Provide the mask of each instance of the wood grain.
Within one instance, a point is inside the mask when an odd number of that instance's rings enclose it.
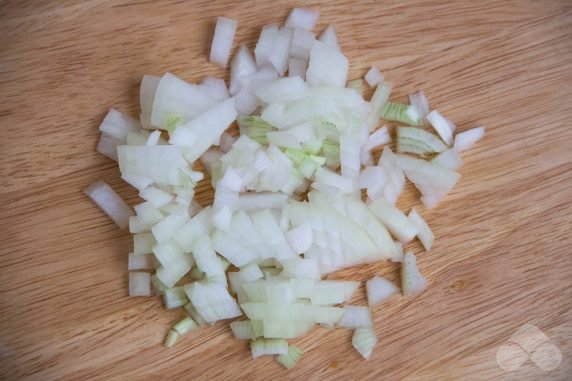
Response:
[[[499,0],[426,0],[270,2],[256,1],[26,1],[6,0],[0,3],[0,228],[0,380],[148,380],[171,379],[216,380],[295,379],[322,380],[568,380],[572,372],[572,259],[570,255],[572,216],[572,5],[569,1]],[[419,256],[419,265],[431,284],[427,292],[415,298],[395,298],[374,310],[379,343],[370,361],[364,362],[350,345],[351,332],[317,329],[297,342],[307,353],[295,370],[285,371],[268,357],[251,361],[247,343],[232,340],[228,325],[221,323],[185,338],[170,351],[160,345],[170,324],[183,314],[179,311],[166,311],[155,298],[131,299],[127,297],[127,254],[132,246],[129,234],[118,230],[80,191],[98,178],[107,182],[131,203],[137,202],[137,194],[119,179],[116,165],[95,152],[99,123],[110,106],[136,116],[140,75],[170,71],[192,82],[209,74],[228,75],[206,62],[215,16],[223,15],[240,19],[237,40],[254,45],[261,25],[282,20],[293,6],[305,4],[322,12],[318,28],[334,22],[343,50],[350,59],[352,78],[360,77],[375,63],[396,86],[393,98],[402,101],[409,92],[424,88],[432,104],[464,130],[482,124],[487,127],[487,137],[466,155],[460,183],[442,205],[434,211],[421,210],[437,236],[435,248],[424,254],[417,242],[410,246]],[[504,372],[496,362],[496,350],[525,322],[538,326],[563,352],[560,368],[545,373],[528,360],[518,371]],[[333,275],[363,281],[377,273],[398,280],[396,264],[384,263],[345,270]],[[419,204],[417,192],[411,186],[399,203],[404,209]],[[204,204],[212,200],[212,189],[202,184],[196,197]],[[354,302],[364,303],[361,292]]]

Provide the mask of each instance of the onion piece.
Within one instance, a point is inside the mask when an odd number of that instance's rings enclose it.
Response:
[[[137,255],[133,253],[129,253],[128,260],[128,270],[140,270],[155,269],[155,263],[154,258],[151,254]]]
[[[223,101],[229,98],[229,92],[226,85],[225,80],[211,76],[208,76],[203,80],[199,86],[202,91],[218,101]]]
[[[318,37],[318,40],[327,45],[333,48],[338,49],[339,49],[339,45],[337,39],[337,37],[334,26],[330,24],[330,25],[326,26],[323,31],[322,31]]]
[[[440,153],[446,151],[448,148],[438,137],[433,134],[421,129],[413,127],[397,127],[397,151],[401,153],[412,153],[422,155],[427,155],[435,153]]]
[[[369,208],[388,229],[394,236],[402,242],[408,242],[414,238],[418,233],[418,227],[406,217],[399,209],[387,202],[384,198],[380,198],[372,203]]]
[[[373,327],[373,322],[371,313],[371,309],[367,307],[355,306],[350,306],[346,305],[343,310],[343,316],[337,324],[338,327],[346,328],[351,329],[364,328]]]
[[[229,91],[231,95],[236,95],[243,86],[243,82],[241,80],[250,76],[257,72],[256,63],[252,54],[246,45],[242,44],[233,59],[231,64],[230,83]]]
[[[253,340],[257,338],[263,336],[263,322],[254,320],[245,320],[243,321],[234,321],[230,323],[231,329],[235,338],[239,340]]]
[[[289,344],[288,349],[288,353],[285,355],[280,355],[276,357],[276,361],[286,369],[292,369],[300,359],[303,355],[303,351],[297,347]]]
[[[116,161],[118,160],[117,155],[117,146],[123,144],[124,142],[104,133],[101,133],[99,141],[96,150],[100,153],[113,160]]]
[[[410,251],[406,254],[405,254],[401,269],[401,273],[402,291],[405,296],[409,295],[413,295],[422,293],[427,287],[427,281],[421,274],[418,269],[416,262],[416,256]]]
[[[383,109],[381,113],[381,118],[386,120],[399,122],[410,125],[417,126],[422,124],[422,115],[420,111],[416,107],[416,106],[393,102],[388,102]]]
[[[135,255],[139,255],[152,254],[153,248],[157,243],[152,233],[142,233],[138,234],[133,234],[133,250]]]
[[[423,245],[428,252],[431,248],[434,240],[434,235],[429,226],[419,213],[413,207],[408,216],[409,220],[414,223],[417,227],[419,231],[417,236]]]
[[[377,342],[377,338],[375,332],[372,328],[357,328],[354,332],[352,339],[352,344],[357,351],[367,360],[369,360],[375,346]]]
[[[422,123],[427,126],[428,122],[427,117],[430,111],[428,99],[426,97],[424,92],[421,90],[416,93],[409,94],[409,100],[411,105],[416,107],[422,115]]]
[[[372,87],[379,85],[378,84],[384,80],[384,76],[381,73],[378,68],[374,66],[368,71],[364,77],[365,80],[371,88]]]
[[[157,76],[148,75],[144,75],[140,87],[140,118],[141,126],[145,129],[155,129],[156,127],[151,124],[151,117],[153,105],[155,94],[161,78]]]
[[[347,83],[346,87],[354,90],[359,94],[361,95],[363,90],[363,81],[360,79],[355,79],[357,80],[352,80]]]
[[[370,102],[372,110],[366,122],[369,131],[374,130],[376,126],[382,112],[389,98],[393,85],[391,82],[383,81],[378,84]]]
[[[212,42],[209,61],[218,65],[224,68],[226,67],[232,46],[238,24],[237,20],[222,17],[218,17]]]
[[[314,259],[308,258],[293,258],[289,259],[280,261],[282,269],[280,276],[288,278],[305,279],[313,279],[320,280],[321,278],[319,269],[318,264]]]
[[[325,44],[317,40],[311,49],[308,69],[306,75],[307,83],[312,86],[325,86],[329,85],[343,87],[346,85],[348,74],[348,60],[340,51]]]
[[[450,121],[443,117],[438,111],[435,110],[427,115],[427,119],[431,125],[437,132],[441,138],[446,144],[450,146],[453,142],[453,133],[455,129],[455,125]]]
[[[341,170],[342,176],[352,179],[357,179],[360,173],[360,141],[359,137],[354,135],[345,134],[340,137],[340,154]]]
[[[129,272],[129,296],[151,296],[151,287],[150,274],[145,272]]]
[[[294,29],[290,46],[290,50],[289,52],[291,57],[301,59],[307,61],[309,58],[311,49],[316,40],[316,35],[312,32],[301,29]]]
[[[200,281],[185,285],[185,291],[190,301],[207,323],[213,323],[219,320],[233,318],[242,315],[237,303],[228,292],[225,284]]]
[[[188,303],[189,301],[186,295],[183,287],[173,287],[165,289],[162,293],[162,297],[163,303],[166,309],[173,309],[181,307]]]
[[[288,355],[288,344],[286,340],[282,339],[271,339],[259,338],[251,341],[251,352],[254,359],[260,356],[267,355]]]
[[[308,68],[308,59],[290,58],[288,62],[288,77],[299,77],[304,80],[305,80],[307,68]]]
[[[120,229],[123,229],[129,226],[129,218],[134,215],[133,211],[131,209],[111,187],[102,181],[97,181],[85,189],[84,188],[84,193],[91,198],[94,203],[109,216]]]
[[[394,283],[382,277],[375,276],[366,282],[366,292],[367,296],[368,304],[371,307],[378,304],[387,299],[393,295],[399,293],[399,289],[395,285]]]
[[[313,29],[319,17],[319,12],[304,8],[294,8],[290,13],[285,23],[286,28],[299,29],[310,31]]]
[[[485,131],[485,127],[479,127],[469,130],[465,131],[456,135],[454,143],[454,149],[458,152],[462,152],[468,149],[479,140],[484,136]]]
[[[294,250],[298,254],[302,254],[308,250],[313,243],[313,239],[312,230],[310,226],[306,224],[294,228],[290,230],[286,233],[286,237],[290,245]]]
[[[451,169],[457,169],[463,165],[462,159],[457,150],[453,148],[442,152],[431,160],[431,163],[435,164]]]
[[[359,286],[361,282],[349,281],[321,281],[316,284],[316,286],[312,289],[310,298],[312,305],[330,305],[342,303],[349,301]]]
[[[110,109],[101,124],[99,128],[101,132],[125,143],[128,132],[138,132],[141,128],[140,123],[136,120],[122,113],[115,109]]]

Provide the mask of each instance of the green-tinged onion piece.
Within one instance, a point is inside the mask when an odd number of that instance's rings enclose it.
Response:
[[[183,287],[175,287],[171,288],[168,288],[163,291],[163,301],[166,309],[171,309],[178,308],[183,306],[188,303],[188,299],[186,295]]]
[[[179,333],[173,329],[171,329],[168,333],[165,339],[164,343],[165,347],[170,348],[177,342],[180,337]]]
[[[352,344],[357,351],[368,361],[370,357],[377,342],[377,338],[375,332],[372,328],[357,328],[354,332],[352,339]]]
[[[258,116],[246,116],[242,115],[237,118],[238,124],[241,129],[245,131],[242,133],[260,144],[264,145],[268,144],[267,133],[272,130],[272,126],[267,122]]]
[[[286,340],[282,339],[269,339],[259,338],[251,342],[251,347],[252,357],[255,358],[265,355],[288,355],[288,344]]]
[[[235,321],[230,324],[231,329],[236,339],[241,340],[253,340],[259,337],[263,336],[263,322],[259,320],[245,320],[243,321]]]
[[[422,129],[413,127],[397,127],[397,151],[401,153],[412,153],[422,155],[428,155],[436,153],[440,153],[445,151],[449,148],[435,135]]]
[[[280,355],[276,357],[276,361],[287,369],[293,368],[300,359],[304,352],[299,348],[290,344],[288,347],[288,353],[285,355]]]
[[[422,125],[422,115],[416,106],[410,105],[394,102],[388,102],[383,109],[381,113],[381,118],[390,121],[395,121],[414,126]]]

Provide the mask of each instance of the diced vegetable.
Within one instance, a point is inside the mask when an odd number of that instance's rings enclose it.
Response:
[[[131,209],[111,187],[102,181],[98,181],[91,185],[84,190],[84,193],[89,196],[96,205],[107,214],[120,229],[123,229],[129,226],[129,219],[134,215]]]
[[[357,328],[354,332],[352,339],[352,343],[355,349],[367,360],[369,360],[375,346],[377,342],[377,338],[375,332],[372,328]]]

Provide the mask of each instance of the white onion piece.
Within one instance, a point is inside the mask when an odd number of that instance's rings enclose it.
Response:
[[[165,191],[154,186],[149,187],[144,189],[139,192],[139,196],[145,200],[151,203],[154,208],[160,208],[166,205],[172,201],[174,197],[169,193]]]
[[[165,217],[161,211],[153,207],[151,203],[145,202],[135,206],[134,208],[138,218],[141,224],[151,227],[160,221]]]
[[[129,253],[128,260],[128,270],[141,270],[152,269],[155,267],[155,263],[153,255],[149,254],[137,255],[133,253]]]
[[[254,263],[251,263],[247,265],[242,267],[238,273],[244,282],[253,282],[259,279],[263,279],[263,274],[258,265]]]
[[[237,115],[233,97],[220,103],[199,116],[187,124],[179,127],[172,133],[169,142],[171,144],[189,147],[185,153],[185,157],[191,163],[200,157],[212,144],[219,141],[220,136],[229,125],[236,119]]]
[[[418,269],[416,261],[416,257],[410,250],[404,257],[401,267],[401,273],[402,291],[405,296],[409,295],[413,295],[421,293],[427,288],[427,281],[421,274]]]
[[[332,305],[342,303],[349,301],[359,286],[361,282],[351,281],[339,281],[322,281],[317,283],[311,291],[310,298],[312,305]]]
[[[151,230],[155,238],[159,244],[165,243],[172,239],[178,229],[188,222],[189,218],[188,213],[181,214],[183,215],[172,214],[166,217],[161,221],[155,225],[153,227]]]
[[[374,66],[368,71],[364,77],[365,81],[367,82],[370,87],[372,87],[376,86],[384,80],[384,76],[381,73],[378,68]]]
[[[101,133],[99,141],[96,150],[100,153],[113,160],[116,161],[118,160],[117,153],[117,146],[124,144],[124,142],[104,133]]]
[[[230,86],[229,90],[231,95],[236,95],[240,90],[242,86],[240,79],[251,76],[253,74],[257,71],[256,63],[252,54],[246,45],[242,44],[239,50],[234,57],[231,64],[230,82]]]
[[[460,178],[460,174],[450,169],[422,160],[403,155],[399,155],[397,159],[399,165],[403,170],[408,179],[418,188],[423,195],[421,200],[427,208],[432,209],[451,191]]]
[[[199,86],[202,91],[218,101],[222,101],[229,98],[229,92],[226,85],[225,80],[211,76],[207,76],[202,82]]]
[[[340,137],[340,154],[341,170],[342,176],[352,179],[357,179],[360,173],[360,169],[361,165],[360,160],[360,140],[358,136],[345,134]]]
[[[236,30],[239,22],[236,20],[223,17],[218,17],[212,42],[209,61],[218,65],[224,68],[226,67],[232,46]]]
[[[292,40],[290,46],[290,57],[301,59],[305,61],[309,60],[311,49],[316,40],[316,35],[312,32],[301,29],[294,29]]]
[[[265,83],[258,88],[255,93],[260,100],[268,104],[279,102],[287,102],[294,101],[305,98],[308,94],[308,88],[305,82],[299,77],[286,77]]]
[[[159,144],[162,139],[161,138],[161,132],[159,131],[153,131],[149,136],[146,141],[145,145],[150,146],[154,146]]]
[[[395,205],[396,202],[404,188],[405,184],[405,178],[403,170],[398,164],[396,155],[387,147],[385,147],[379,161],[379,166],[383,168],[385,173],[385,181],[382,192],[383,196],[390,204]]]
[[[309,85],[314,86],[325,86],[329,85],[345,87],[348,75],[348,60],[340,51],[316,40],[311,50],[308,69],[306,75],[306,79]]]
[[[365,146],[367,150],[372,150],[383,145],[385,145],[391,142],[391,137],[388,131],[387,126],[383,126],[370,134],[367,142]]]
[[[427,252],[431,249],[434,239],[434,235],[426,221],[422,217],[413,207],[408,216],[408,217],[417,227],[419,231],[417,235],[422,244]]]
[[[339,45],[337,39],[337,37],[334,26],[330,24],[322,31],[318,37],[318,40],[327,45],[333,48],[338,49],[339,49]]]
[[[387,81],[383,81],[378,84],[370,102],[371,104],[371,112],[366,122],[369,130],[370,131],[374,130],[380,118],[381,113],[389,99],[390,94],[393,87],[393,83]]]
[[[304,8],[294,8],[290,13],[285,23],[286,28],[299,29],[310,31],[313,29],[319,17],[319,12]]]
[[[402,242],[408,242],[416,236],[418,232],[418,227],[414,224],[396,207],[387,202],[384,198],[380,198],[372,203],[369,208],[388,229],[394,236]]]
[[[369,360],[377,342],[377,338],[375,332],[372,328],[357,328],[354,332],[352,339],[352,344],[357,351],[367,360]]]
[[[296,58],[290,58],[288,62],[288,76],[291,77],[299,77],[304,80],[305,80],[306,73],[308,65],[308,60]]]
[[[312,244],[313,240],[312,230],[310,226],[306,224],[304,224],[290,230],[286,233],[286,237],[291,246],[297,254],[302,254],[308,250]]]
[[[293,368],[303,355],[303,351],[297,347],[292,345],[288,345],[288,351],[287,355],[280,355],[276,357],[276,361],[285,368],[289,369]]]
[[[150,135],[149,131],[145,131],[139,130],[141,131],[132,132],[132,131],[127,133],[126,142],[127,145],[146,145],[148,139]]]
[[[373,322],[371,313],[371,309],[367,307],[356,306],[352,306],[346,305],[343,309],[343,315],[337,324],[338,327],[352,329],[372,327],[373,326]]]
[[[133,235],[133,251],[135,255],[141,255],[150,254],[153,252],[153,248],[157,243],[157,242],[153,234],[149,233],[140,233]]]
[[[280,76],[284,75],[288,67],[289,51],[293,33],[292,29],[286,28],[280,28],[278,32],[275,33],[273,41],[272,51],[269,57],[269,62],[276,70]]]
[[[198,86],[186,82],[170,73],[166,73],[161,79],[157,87],[151,113],[151,124],[159,128],[171,130],[182,124],[186,123],[215,105],[219,102],[207,94]]]
[[[274,339],[258,338],[258,339],[251,341],[251,351],[253,359],[255,359],[258,357],[266,355],[288,355],[288,342],[283,339]]]
[[[352,179],[344,177],[336,173],[322,167],[316,170],[315,175],[315,182],[311,184],[314,187],[320,183],[324,185],[330,186],[344,193],[353,193],[356,189],[354,181]]]
[[[438,111],[435,110],[427,115],[427,119],[431,125],[436,131],[444,142],[448,145],[451,146],[453,142],[453,133],[455,129],[455,125],[451,122],[442,116]]]
[[[133,211],[131,209],[115,191],[108,185],[102,181],[98,181],[85,189],[84,193],[89,196],[96,205],[108,215],[119,228],[123,229],[129,226],[129,218],[134,215]]]
[[[285,260],[279,262],[282,266],[282,270],[280,274],[281,277],[303,279],[311,279],[320,280],[321,278],[318,263],[314,259],[308,258],[294,258]]]
[[[264,25],[262,29],[254,51],[256,65],[260,68],[266,65],[271,65],[270,58],[273,50],[273,46],[275,39],[275,37],[279,30],[279,24],[270,24],[268,25]]]
[[[399,293],[399,289],[395,285],[394,283],[382,277],[376,276],[366,282],[366,291],[368,303],[370,307],[378,304],[395,294]]]
[[[485,131],[485,127],[479,127],[456,134],[454,144],[454,149],[458,152],[462,152],[468,149],[479,140],[484,136]]]
[[[144,75],[140,87],[140,121],[143,128],[148,129],[155,129],[156,127],[151,124],[151,116],[155,94],[161,78],[157,76]]]
[[[409,94],[409,100],[411,105],[416,107],[416,109],[420,112],[422,116],[422,120],[423,124],[427,125],[428,123],[427,116],[430,111],[429,103],[427,98],[423,90],[418,91],[420,92]]]
[[[241,210],[248,211],[259,209],[271,209],[280,208],[286,205],[288,200],[288,195],[282,193],[264,192],[257,193],[241,193],[238,200],[239,206],[237,207]]]
[[[219,149],[215,147],[211,147],[201,155],[199,159],[205,168],[208,173],[211,174],[212,169],[212,165],[219,162],[219,160],[223,157],[224,153]]]
[[[431,160],[432,163],[451,169],[456,169],[462,166],[463,162],[461,157],[456,149],[452,148],[442,152]]]
[[[395,245],[398,252],[398,254],[396,257],[392,258],[392,262],[402,262],[404,257],[403,243],[398,241],[395,241]]]
[[[263,335],[263,321],[258,321],[247,320],[243,321],[234,321],[230,323],[231,329],[235,338],[239,340],[253,340]]]
[[[127,134],[130,132],[138,132],[141,127],[139,121],[124,114],[115,109],[110,109],[101,124],[99,128],[101,132],[118,140],[125,142],[127,138]]]
[[[150,274],[145,272],[129,272],[129,296],[151,296],[151,285]]]
[[[189,299],[198,312],[204,319],[208,323],[213,323],[219,320],[228,319],[243,315],[240,309],[234,298],[229,293],[225,284],[199,281],[184,286]]]

